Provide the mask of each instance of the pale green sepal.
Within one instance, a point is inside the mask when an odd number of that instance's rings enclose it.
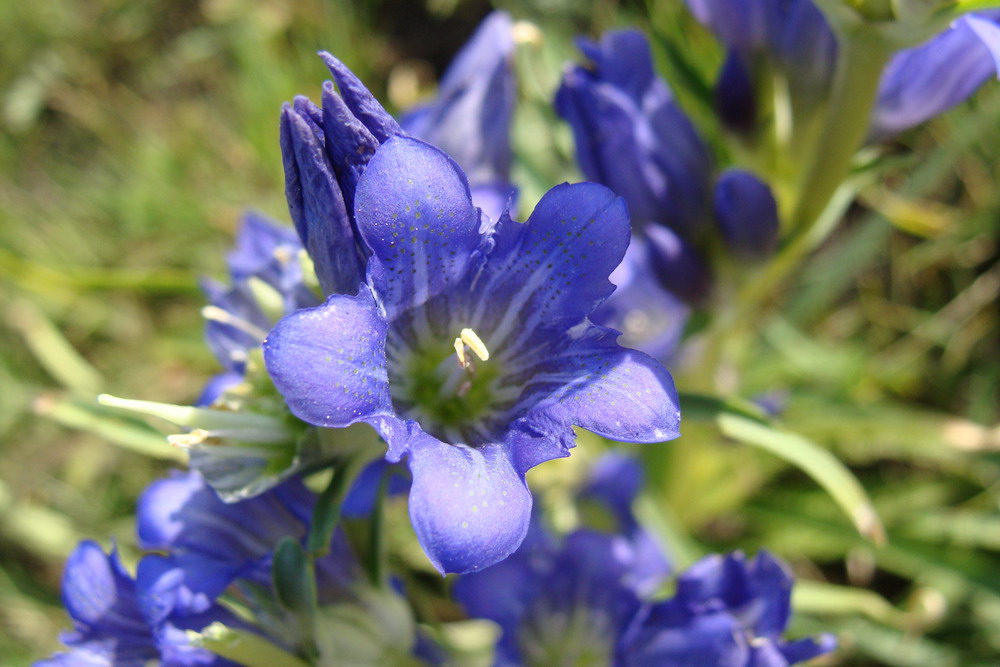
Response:
[[[200,632],[187,631],[187,638],[192,645],[206,649],[219,656],[239,663],[248,667],[310,667],[309,663],[271,643],[262,637],[248,631],[231,628],[217,622],[209,625]]]
[[[385,665],[414,666],[423,664],[411,654],[416,641],[416,626],[407,602],[394,592],[364,587],[355,590],[355,601],[320,608],[317,620],[316,635],[320,653],[320,657],[317,664],[323,667],[332,667],[336,665],[349,665],[361,667],[375,667]]]

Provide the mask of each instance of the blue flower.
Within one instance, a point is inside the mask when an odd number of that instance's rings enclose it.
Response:
[[[622,263],[611,273],[610,280],[616,287],[616,291],[607,301],[596,309],[591,319],[597,324],[622,331],[619,341],[625,346],[641,350],[656,359],[668,361],[677,350],[690,313],[690,307],[663,286],[654,268],[654,256],[657,252],[652,242],[633,236]],[[699,263],[694,266],[699,275],[673,276],[673,284],[706,286],[711,283],[706,267]],[[668,268],[676,267],[681,262],[666,262]],[[678,238],[663,227],[671,241]]]
[[[512,19],[506,12],[495,11],[485,18],[473,36],[458,54],[445,73],[433,100],[412,110],[400,119],[400,124],[405,132],[440,148],[456,161],[465,172],[469,180],[473,201],[493,220],[498,219],[515,191],[509,180],[512,157],[510,142],[510,128],[516,96],[516,84],[513,68],[515,45]]]
[[[710,556],[698,562],[678,577],[675,597],[664,601],[648,604],[633,620],[620,645],[619,660],[622,665],[658,665],[740,667],[784,667],[832,651],[837,644],[831,635],[786,642],[781,638],[790,617],[790,598],[793,581],[783,564],[764,550],[748,562],[740,551],[724,556]]]
[[[220,594],[238,579],[254,581],[266,586],[270,585],[271,554],[281,540],[288,537],[305,539],[316,497],[297,479],[292,479],[260,495],[234,503],[224,503],[196,472],[174,474],[149,486],[140,497],[137,510],[137,524],[140,547],[160,553],[143,559],[137,576],[147,590],[159,594],[169,607],[163,613],[181,611],[185,614],[199,613],[209,608]],[[344,535],[338,531],[333,536],[328,554],[315,563],[320,602],[330,602],[347,597],[347,590],[360,576],[360,570]]]
[[[526,224],[504,217],[494,226],[473,207],[465,175],[444,153],[416,139],[396,137],[382,145],[367,165],[355,193],[355,224],[370,255],[365,281],[356,294],[334,293],[322,307],[298,311],[280,321],[264,344],[265,364],[294,415],[316,426],[338,428],[359,422],[371,424],[389,444],[387,458],[394,462],[406,455],[413,478],[409,507],[416,534],[433,564],[444,573],[477,570],[508,556],[521,542],[529,526],[531,499],[523,475],[533,465],[567,454],[574,441],[573,424],[622,441],[657,442],[678,436],[677,397],[669,374],[648,356],[617,346],[616,332],[591,324],[587,317],[614,289],[606,278],[624,255],[629,233],[624,204],[605,188],[594,184],[560,185],[545,195]]]
[[[511,557],[484,570],[458,578],[453,593],[471,617],[496,621],[502,632],[496,649],[497,665],[574,664],[612,664],[618,642],[641,606],[641,599],[656,590],[670,572],[669,562],[651,536],[636,521],[631,507],[642,485],[641,467],[634,459],[612,453],[599,459],[577,497],[581,503],[595,503],[613,519],[610,525],[598,518],[604,532],[584,527],[561,539],[548,532],[540,515],[535,515],[528,538]]]
[[[339,95],[331,82],[324,83],[321,110],[304,97],[297,97],[292,104],[286,104],[281,115],[280,138],[286,182],[286,194],[292,219],[303,245],[312,259],[321,288],[327,293],[356,294],[364,274],[365,251],[355,239],[354,212],[355,191],[361,176],[379,146],[391,137],[402,134],[402,129],[349,69],[329,53],[321,54],[339,89]]]
[[[151,604],[149,592],[125,571],[115,550],[108,554],[95,542],[89,540],[80,543],[67,561],[62,586],[64,604],[73,622],[74,631],[60,637],[70,651],[36,663],[36,667],[89,666],[143,667],[153,661],[180,667],[199,665],[221,667],[235,664],[188,643],[184,630],[199,630],[216,621],[237,625],[236,618],[220,607],[211,604],[198,613],[173,613],[159,614],[155,604]]]
[[[702,305],[710,293],[712,278],[708,265],[694,244],[711,217],[711,182],[713,166],[711,156],[692,124],[674,101],[665,81],[655,75],[650,50],[645,37],[635,29],[607,32],[599,44],[581,38],[577,44],[590,61],[589,66],[568,66],[555,99],[556,111],[569,122],[575,138],[578,163],[588,179],[605,184],[625,199],[635,228],[634,240],[623,265],[611,281],[621,288],[595,317],[609,326],[622,330],[638,348],[662,359],[670,353],[688,315],[663,288],[689,304]],[[638,325],[643,331],[633,337],[629,332]],[[650,299],[643,298],[647,287],[653,291]]]
[[[305,284],[299,255],[302,248],[293,230],[285,228],[257,213],[247,212],[236,238],[236,246],[227,259],[231,282],[228,287],[207,279],[201,283],[211,305],[203,310],[207,320],[206,335],[209,346],[227,372],[212,381],[198,401],[199,406],[211,404],[227,387],[239,381],[243,374],[251,351],[258,348],[267,332],[279,316],[300,308],[317,305],[318,299]]]
[[[655,74],[648,44],[644,36],[635,29],[607,32],[599,44],[580,38],[577,44],[591,63],[587,67],[574,65],[567,68],[555,99],[555,109],[571,126],[576,144],[578,162],[587,179],[606,185],[626,200],[632,220],[639,230],[653,222],[666,225],[682,236],[689,236],[709,219],[712,158],[694,127],[674,100],[665,82]]]
[[[810,0],[686,0],[694,16],[712,30],[729,51],[717,88],[720,116],[732,129],[745,130],[757,123],[755,97],[746,93],[747,87],[762,79],[762,68],[771,67],[787,81],[794,118],[804,118],[824,101],[833,81],[837,51],[836,37],[823,15]],[[873,139],[881,139],[919,124],[965,100],[992,74],[1000,71],[1000,12],[989,11],[965,17],[955,22],[952,27],[916,47],[899,52],[891,60],[882,75],[869,135]]]
[[[891,60],[881,78],[876,105],[873,113],[870,137],[877,139],[887,137],[924,122],[965,100],[990,77],[1000,73],[1000,11],[992,11],[965,17],[955,22],[951,29],[943,32],[920,46],[901,52]]]

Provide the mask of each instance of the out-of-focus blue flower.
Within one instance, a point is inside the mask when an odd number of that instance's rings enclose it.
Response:
[[[728,169],[721,174],[716,185],[714,199],[715,216],[724,241],[734,255],[750,258],[762,258],[770,254],[777,247],[779,228],[777,204],[769,187],[749,172],[738,169]]]
[[[647,38],[635,30],[606,32],[599,44],[582,38],[577,43],[590,62],[585,66],[568,66],[555,99],[556,111],[569,122],[575,138],[578,163],[588,179],[607,185],[626,200],[636,236],[623,266],[612,281],[621,288],[597,316],[609,326],[626,332],[627,340],[640,339],[638,347],[660,358],[671,350],[674,333],[682,330],[686,318],[663,292],[663,287],[688,303],[701,304],[709,293],[712,281],[708,266],[691,243],[710,219],[712,158],[690,121],[675,102],[665,82],[655,74]],[[641,324],[645,332],[629,339],[628,330]],[[652,286],[654,298],[643,301],[643,290]]]
[[[614,332],[592,324],[586,318],[614,289],[606,278],[624,255],[629,233],[624,204],[604,187],[595,184],[561,185],[548,192],[524,225],[504,216],[496,226],[484,223],[471,202],[467,180],[456,164],[436,148],[410,137],[387,140],[367,166],[355,192],[355,213],[359,235],[371,253],[365,284],[357,295],[333,294],[322,307],[298,311],[279,322],[264,344],[265,362],[275,384],[296,416],[313,425],[337,428],[363,421],[373,426],[389,444],[387,459],[394,462],[406,455],[413,478],[409,507],[416,534],[434,565],[441,571],[464,572],[482,568],[513,553],[527,531],[532,501],[523,476],[533,465],[567,454],[574,441],[573,424],[621,441],[658,442],[678,436],[677,398],[669,373],[646,355],[617,346]]]
[[[455,584],[454,595],[472,617],[489,619],[500,625],[502,633],[497,648],[497,665],[522,665],[551,664],[556,657],[563,664],[612,664],[618,641],[640,607],[641,598],[653,592],[668,576],[670,567],[666,557],[634,517],[631,506],[642,485],[641,469],[635,460],[614,454],[600,458],[579,495],[580,500],[599,503],[615,520],[604,532],[581,528],[560,540],[545,530],[540,516],[535,517],[528,538],[511,557],[485,570],[463,576]]]
[[[677,577],[675,597],[659,602],[647,602],[670,573],[669,561],[653,537],[642,528],[631,510],[642,484],[641,469],[635,459],[611,453],[598,461],[577,496],[586,524],[586,502],[598,502],[615,520],[601,532],[582,527],[561,540],[545,529],[542,518],[535,515],[528,538],[513,556],[481,572],[464,575],[455,584],[454,595],[471,617],[491,619],[502,628],[495,656],[497,665],[551,664],[555,656],[567,664],[658,665],[737,667],[784,667],[833,650],[835,642],[830,636],[786,642],[781,638],[789,619],[792,579],[782,564],[764,551],[748,562],[741,553],[705,558]]]
[[[790,598],[793,581],[783,564],[765,551],[749,561],[739,552],[724,556],[710,556],[700,561],[678,577],[675,596],[665,601],[648,604],[638,613],[621,642],[618,659],[622,665],[673,665],[684,666],[717,665],[721,667],[783,667],[818,656],[835,649],[836,641],[829,635],[786,642],[781,638],[790,617]]]
[[[161,553],[143,560],[137,577],[146,589],[159,595],[173,607],[164,611],[182,610],[185,614],[199,613],[209,608],[223,591],[237,579],[255,580],[267,585],[270,580],[270,557],[277,544],[286,537],[303,539],[306,535],[315,498],[296,478],[259,495],[236,503],[223,503],[198,473],[178,473],[152,484],[140,498],[137,511],[139,542],[144,549]],[[343,598],[352,581],[359,577],[359,568],[343,535],[337,531],[331,543],[330,553],[316,563],[317,583],[321,599]]]
[[[1000,73],[1000,11],[991,11],[960,18],[953,26],[920,46],[901,52],[891,60],[882,77],[869,135],[875,139],[887,137],[924,122],[964,101],[990,77]]]
[[[833,82],[837,51],[836,37],[823,15],[810,0],[686,0],[694,16],[712,30],[729,51],[717,88],[720,116],[735,131],[754,127],[758,102],[746,92],[746,83],[758,84],[768,68],[785,78],[795,117],[804,116],[824,100]],[[917,125],[965,100],[993,73],[1000,70],[1000,30],[997,26],[1000,12],[988,11],[959,19],[948,29],[919,46],[896,53],[883,73],[871,122],[870,138],[880,139]]]
[[[515,190],[509,179],[512,157],[510,142],[510,128],[516,96],[516,85],[513,68],[515,45],[512,19],[506,12],[496,11],[486,17],[476,32],[455,58],[443,76],[434,99],[403,116],[400,123],[404,131],[441,149],[454,159],[465,172],[469,180],[473,201],[493,220],[498,220]]]
[[[62,588],[64,605],[73,622],[74,630],[60,637],[70,651],[36,663],[36,667],[89,666],[144,667],[151,662],[160,661],[165,665],[222,667],[235,664],[188,643],[184,630],[199,630],[216,621],[236,624],[235,619],[221,607],[210,605],[197,614],[175,613],[160,614],[150,602],[150,592],[130,577],[121,564],[116,551],[106,554],[96,542],[86,541],[80,543],[68,560],[65,569]]]
[[[668,361],[678,348],[691,309],[674,294],[664,288],[654,270],[649,241],[634,235],[622,262],[612,273],[609,280],[616,285],[616,291],[606,302],[597,308],[591,318],[597,324],[621,331],[622,335],[619,340],[624,346],[640,350],[657,359]],[[710,282],[705,267],[705,283]],[[673,239],[677,237],[666,230]]]
[[[266,333],[278,317],[302,307],[315,306],[318,301],[315,295],[304,283],[299,254],[302,247],[293,231],[254,212],[247,212],[236,238],[236,246],[227,259],[231,282],[228,287],[208,279],[201,281],[211,307],[206,308],[206,337],[210,347],[227,372],[217,377],[206,387],[198,405],[209,405],[228,387],[238,382],[242,375],[250,351],[259,347]]]
[[[639,230],[651,223],[664,224],[687,237],[708,220],[710,202],[711,156],[695,129],[674,100],[665,82],[655,75],[648,43],[642,34],[634,30],[606,32],[599,44],[580,38],[577,45],[589,60],[588,66],[568,66],[555,99],[556,111],[571,125],[576,144],[578,162],[587,179],[606,185],[626,200],[633,223]]]

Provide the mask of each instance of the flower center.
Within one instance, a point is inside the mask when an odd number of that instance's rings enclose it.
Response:
[[[461,328],[450,346],[438,338],[429,341],[430,336],[420,336],[418,343],[405,349],[393,343],[404,337],[404,332],[393,330],[390,334],[387,358],[393,405],[399,415],[417,421],[426,432],[446,442],[478,445],[490,441],[492,430],[489,420],[497,411],[496,383],[500,375],[500,364],[491,358],[488,348],[473,328]]]

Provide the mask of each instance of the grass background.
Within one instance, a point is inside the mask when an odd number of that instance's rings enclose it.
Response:
[[[57,597],[62,561],[80,538],[116,538],[125,550],[134,543],[131,513],[140,489],[175,463],[133,451],[156,438],[136,425],[126,433],[83,423],[89,414],[73,407],[101,392],[167,402],[189,402],[217,367],[203,342],[197,275],[219,275],[241,211],[251,207],[287,221],[277,137],[279,104],[301,93],[317,99],[325,73],[314,52],[326,48],[347,63],[393,111],[413,101],[413,89],[427,88],[491,6],[480,0],[324,2],[43,0],[0,4],[0,589],[0,664],[23,664],[52,652],[67,621]],[[866,487],[888,529],[889,546],[877,547],[862,539],[813,481],[763,452],[735,445],[695,421],[660,463],[666,472],[652,499],[669,509],[679,531],[704,549],[771,547],[810,579],[857,586],[862,592],[805,596],[796,630],[835,629],[846,647],[838,659],[852,664],[945,665],[996,664],[1000,651],[1000,455],[999,221],[1000,86],[992,82],[968,103],[892,143],[884,156],[890,166],[829,240],[775,299],[780,306],[750,324],[740,392],[746,396],[778,388],[789,398],[784,422],[847,460]],[[557,125],[548,103],[562,63],[573,57],[571,36],[636,22],[657,36],[657,60],[685,106],[720,151],[722,143],[698,94],[722,59],[717,47],[674,0],[634,2],[548,0],[497,3],[541,28],[543,42],[519,56],[522,100],[515,137],[519,160],[515,177],[528,205],[552,184],[575,177],[568,128]]]

